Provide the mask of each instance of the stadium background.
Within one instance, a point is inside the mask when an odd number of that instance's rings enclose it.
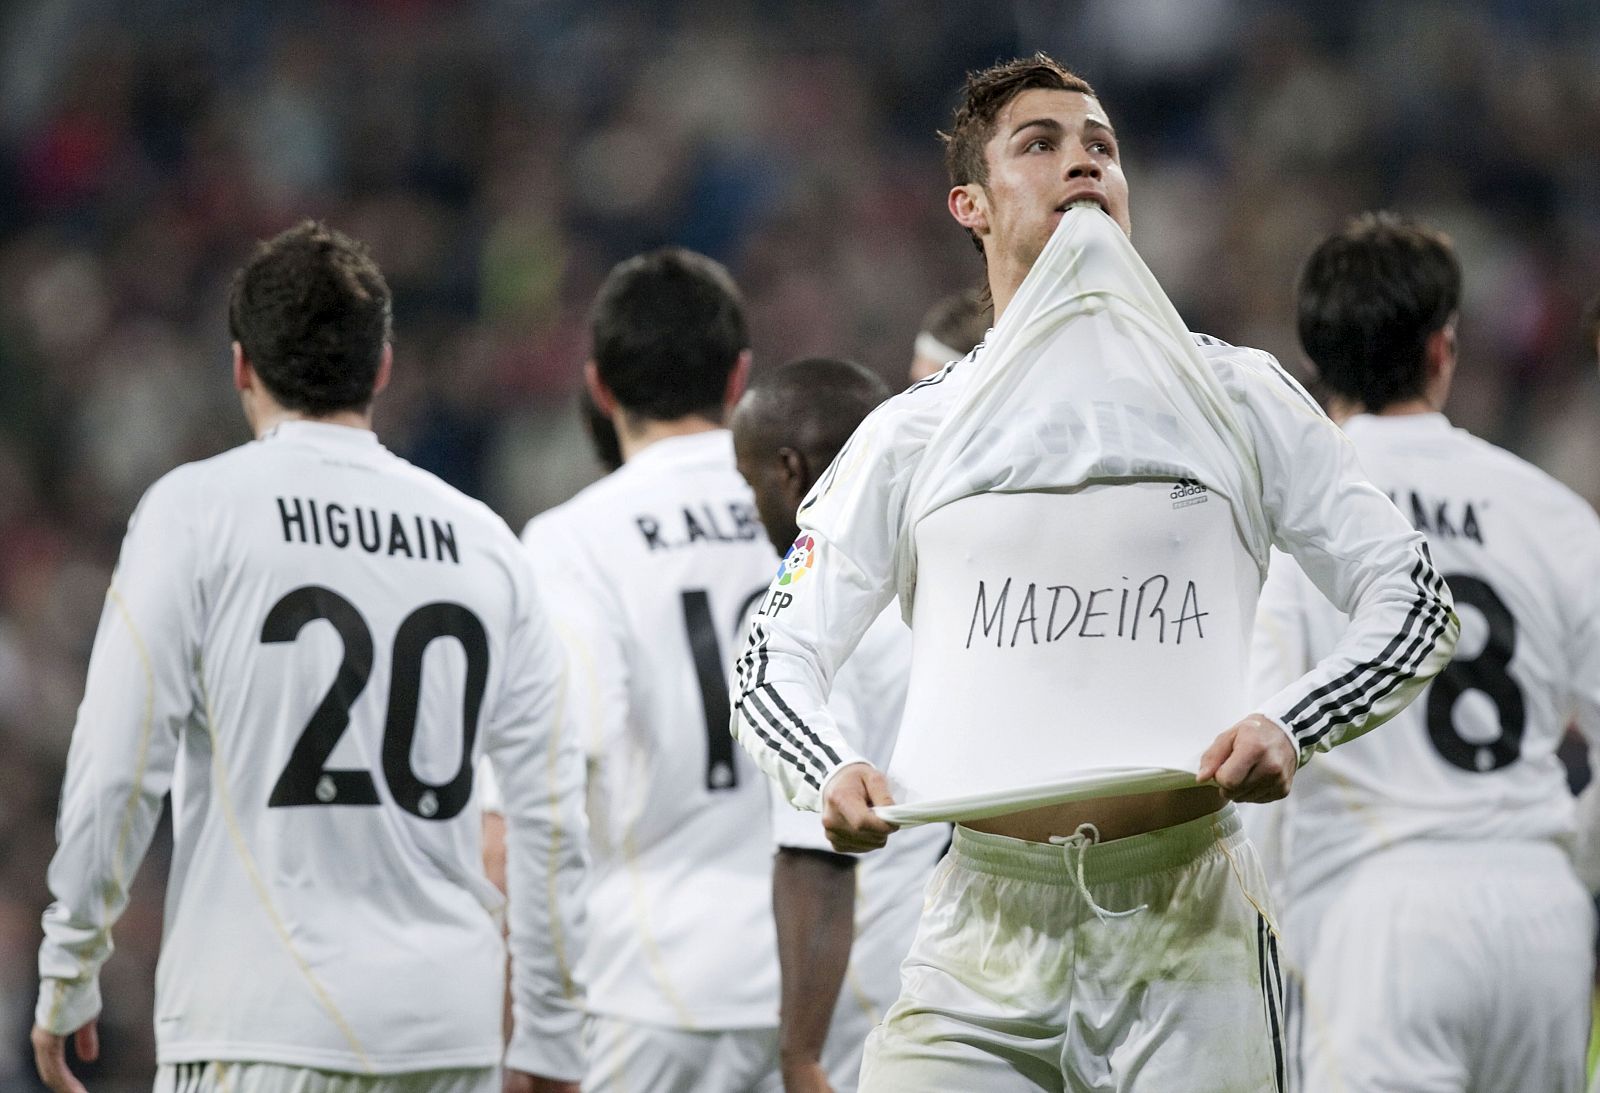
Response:
[[[1125,143],[1137,244],[1193,327],[1300,362],[1290,313],[1293,275],[1312,241],[1355,210],[1383,205],[1426,218],[1453,234],[1466,267],[1462,367],[1450,411],[1460,423],[1527,456],[1591,499],[1600,501],[1600,385],[1583,307],[1600,287],[1600,6],[1586,0],[1379,3],[1374,0],[1089,0],[780,2],[776,0],[8,0],[0,6],[0,757],[0,1089],[35,1089],[26,1038],[56,794],[87,653],[123,525],[141,491],[165,470],[247,438],[227,376],[226,279],[255,241],[312,214],[369,241],[396,294],[397,382],[380,404],[379,430],[389,446],[495,506],[515,528],[598,473],[573,412],[587,303],[610,263],[648,246],[681,242],[727,262],[747,294],[758,368],[810,353],[847,354],[900,381],[921,312],[936,296],[979,279],[979,259],[944,211],[945,182],[936,141],[964,69],[1044,47],[1096,84]],[[121,924],[107,971],[97,1092],[149,1088],[151,991],[166,854],[159,840]]]

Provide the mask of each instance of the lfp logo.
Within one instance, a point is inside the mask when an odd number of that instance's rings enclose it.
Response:
[[[799,581],[812,567],[815,561],[816,545],[812,536],[803,534],[793,544],[781,562],[776,583],[780,586],[786,586]]]

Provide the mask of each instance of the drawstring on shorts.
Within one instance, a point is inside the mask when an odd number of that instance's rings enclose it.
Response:
[[[1102,907],[1095,901],[1086,884],[1084,869],[1084,860],[1087,848],[1100,842],[1100,835],[1096,825],[1087,822],[1079,825],[1072,836],[1050,836],[1048,841],[1052,844],[1062,847],[1065,864],[1073,873],[1077,889],[1097,917],[1103,924],[1115,919],[1127,918],[1148,909],[1148,904],[1141,904],[1128,910],[1112,911]],[[1076,850],[1076,862],[1072,861]]]

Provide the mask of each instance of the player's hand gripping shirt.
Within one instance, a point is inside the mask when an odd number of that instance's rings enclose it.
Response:
[[[588,757],[592,857],[589,943],[581,970],[593,1012],[675,1028],[713,1030],[776,1026],[778,1010],[776,938],[771,909],[772,849],[767,781],[728,735],[728,673],[739,623],[770,581],[776,560],[759,523],[750,490],[735,469],[731,433],[718,430],[656,441],[603,480],[531,522],[523,536],[563,639],[571,650],[574,717]]]
[[[513,990],[518,1032],[505,1059],[518,1069],[575,1079],[580,1073],[579,1005],[567,967],[580,949],[579,881],[582,869],[581,753],[552,736],[565,688],[563,665],[520,543],[491,511],[387,452],[367,430],[292,420],[239,449],[173,471],[150,488],[131,521],[96,639],[70,752],[49,884],[56,900],[45,914],[38,1023],[56,1034],[73,1031],[99,1012],[98,969],[110,952],[110,932],[170,789],[175,840],[153,1014],[161,1063],[237,1059],[374,1074],[499,1063],[505,952],[498,920],[502,899],[481,873],[481,818],[470,804],[475,758],[486,753],[503,774],[511,861]]]
[[[1574,805],[1556,749],[1574,716],[1593,747],[1600,739],[1600,520],[1583,500],[1538,469],[1433,415],[1354,416],[1345,427],[1372,479],[1426,535],[1461,615],[1462,635],[1453,660],[1392,725],[1329,756],[1301,774],[1284,809],[1287,894],[1293,897],[1384,848],[1415,839],[1486,841],[1564,839],[1572,834]],[[1261,596],[1254,668],[1262,691],[1274,690],[1342,641],[1350,621],[1323,598],[1290,559],[1277,559]]]
[[[1214,736],[1254,708],[1283,724],[1305,759],[1390,717],[1446,659],[1456,630],[1449,599],[1419,536],[1362,474],[1347,440],[1268,355],[1190,337],[1121,232],[1098,210],[1071,208],[988,343],[970,357],[886,403],[867,419],[801,508],[800,538],[762,605],[737,672],[735,732],[797,805],[816,808],[821,786],[840,765],[858,758],[823,706],[834,671],[878,612],[898,590],[915,632],[912,693],[889,774],[900,805],[883,814],[902,821],[990,814],[1085,794],[1122,793],[1186,783]],[[1271,543],[1289,550],[1356,621],[1344,641],[1313,669],[1264,701],[1251,703],[1243,673],[1255,600]],[[999,664],[996,655],[1027,660],[991,691],[977,685]],[[1093,670],[1063,675],[1092,641],[1104,644]]]

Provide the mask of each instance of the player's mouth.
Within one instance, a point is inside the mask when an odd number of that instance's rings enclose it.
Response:
[[[1103,212],[1109,213],[1106,200],[1102,194],[1086,192],[1077,194],[1069,198],[1056,207],[1055,211],[1064,213],[1067,209],[1076,206],[1094,207]]]

